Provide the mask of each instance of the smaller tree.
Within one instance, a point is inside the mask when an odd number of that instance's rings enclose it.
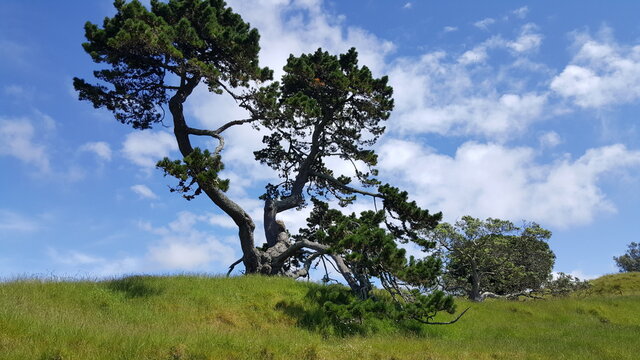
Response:
[[[553,296],[567,296],[575,292],[589,289],[591,283],[587,280],[581,280],[577,277],[559,271],[556,278],[550,280],[544,285],[543,294],[547,294]]]
[[[625,254],[618,257],[613,258],[620,270],[620,272],[635,272],[640,271],[640,243],[633,242],[628,245],[628,249]]]
[[[463,293],[475,301],[481,301],[488,296],[512,297],[529,293],[540,288],[550,278],[555,258],[546,241],[550,238],[551,232],[534,223],[519,227],[508,221],[490,218],[484,221],[465,215],[461,220],[452,225],[447,223],[440,224],[430,234],[430,239],[438,243],[446,263],[446,272],[442,278],[445,290],[455,293]]]

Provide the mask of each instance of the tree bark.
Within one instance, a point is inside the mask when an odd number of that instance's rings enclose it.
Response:
[[[239,236],[243,253],[243,261],[247,273],[254,273],[258,272],[260,267],[258,250],[255,248],[254,237],[255,224],[249,214],[244,211],[238,204],[234,202],[219,189],[206,183],[198,181],[198,185],[217,206],[233,219],[239,230]],[[176,93],[169,101],[169,108],[173,118],[174,128],[174,133],[180,151],[184,158],[193,152],[193,148],[189,138],[189,128],[186,123],[184,115],[183,104],[201,80],[196,77],[188,79],[182,79],[180,88]]]

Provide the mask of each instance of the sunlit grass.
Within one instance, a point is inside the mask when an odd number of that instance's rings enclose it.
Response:
[[[590,292],[566,298],[516,302],[492,299],[478,305],[458,300],[459,308],[473,307],[458,323],[448,326],[421,326],[416,324],[374,320],[363,323],[357,332],[345,332],[322,311],[322,304],[307,295],[310,291],[322,291],[321,285],[270,277],[248,276],[229,278],[197,276],[180,276],[162,277],[136,276],[108,281],[50,281],[23,279],[0,284],[0,359],[328,359],[637,359],[640,351],[640,273],[607,276],[595,281]],[[452,315],[442,314],[443,320]]]

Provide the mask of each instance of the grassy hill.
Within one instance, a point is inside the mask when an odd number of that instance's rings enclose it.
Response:
[[[85,281],[63,282],[24,280],[0,283],[0,359],[261,359],[512,359],[637,359],[640,352],[640,272],[605,276],[594,281],[590,291],[567,298],[517,302],[492,299],[478,305],[459,300],[459,308],[473,307],[457,324],[446,326],[420,326],[409,323],[398,324],[377,320],[359,324],[346,333],[321,310],[323,289],[321,285],[280,278],[247,277],[225,278],[190,276],[155,277],[138,276],[99,282]],[[452,316],[444,313],[443,320]]]

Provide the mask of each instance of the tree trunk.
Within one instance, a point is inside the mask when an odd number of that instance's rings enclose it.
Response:
[[[480,292],[480,284],[481,278],[477,271],[474,270],[472,273],[471,292],[470,290],[469,298],[473,301],[478,302],[482,302],[483,298]]]
[[[224,192],[212,185],[198,181],[198,185],[217,206],[230,216],[238,227],[243,256],[242,260],[245,266],[246,273],[257,273],[260,269],[260,255],[258,251],[255,247],[254,236],[255,225],[249,214],[244,211],[240,206],[225,195]],[[199,78],[193,78],[189,79],[184,79],[183,84],[173,97],[169,101],[169,108],[173,118],[174,128],[174,133],[181,154],[186,157],[192,153],[193,149],[189,137],[189,128],[186,123],[183,110],[183,104],[199,82]]]

